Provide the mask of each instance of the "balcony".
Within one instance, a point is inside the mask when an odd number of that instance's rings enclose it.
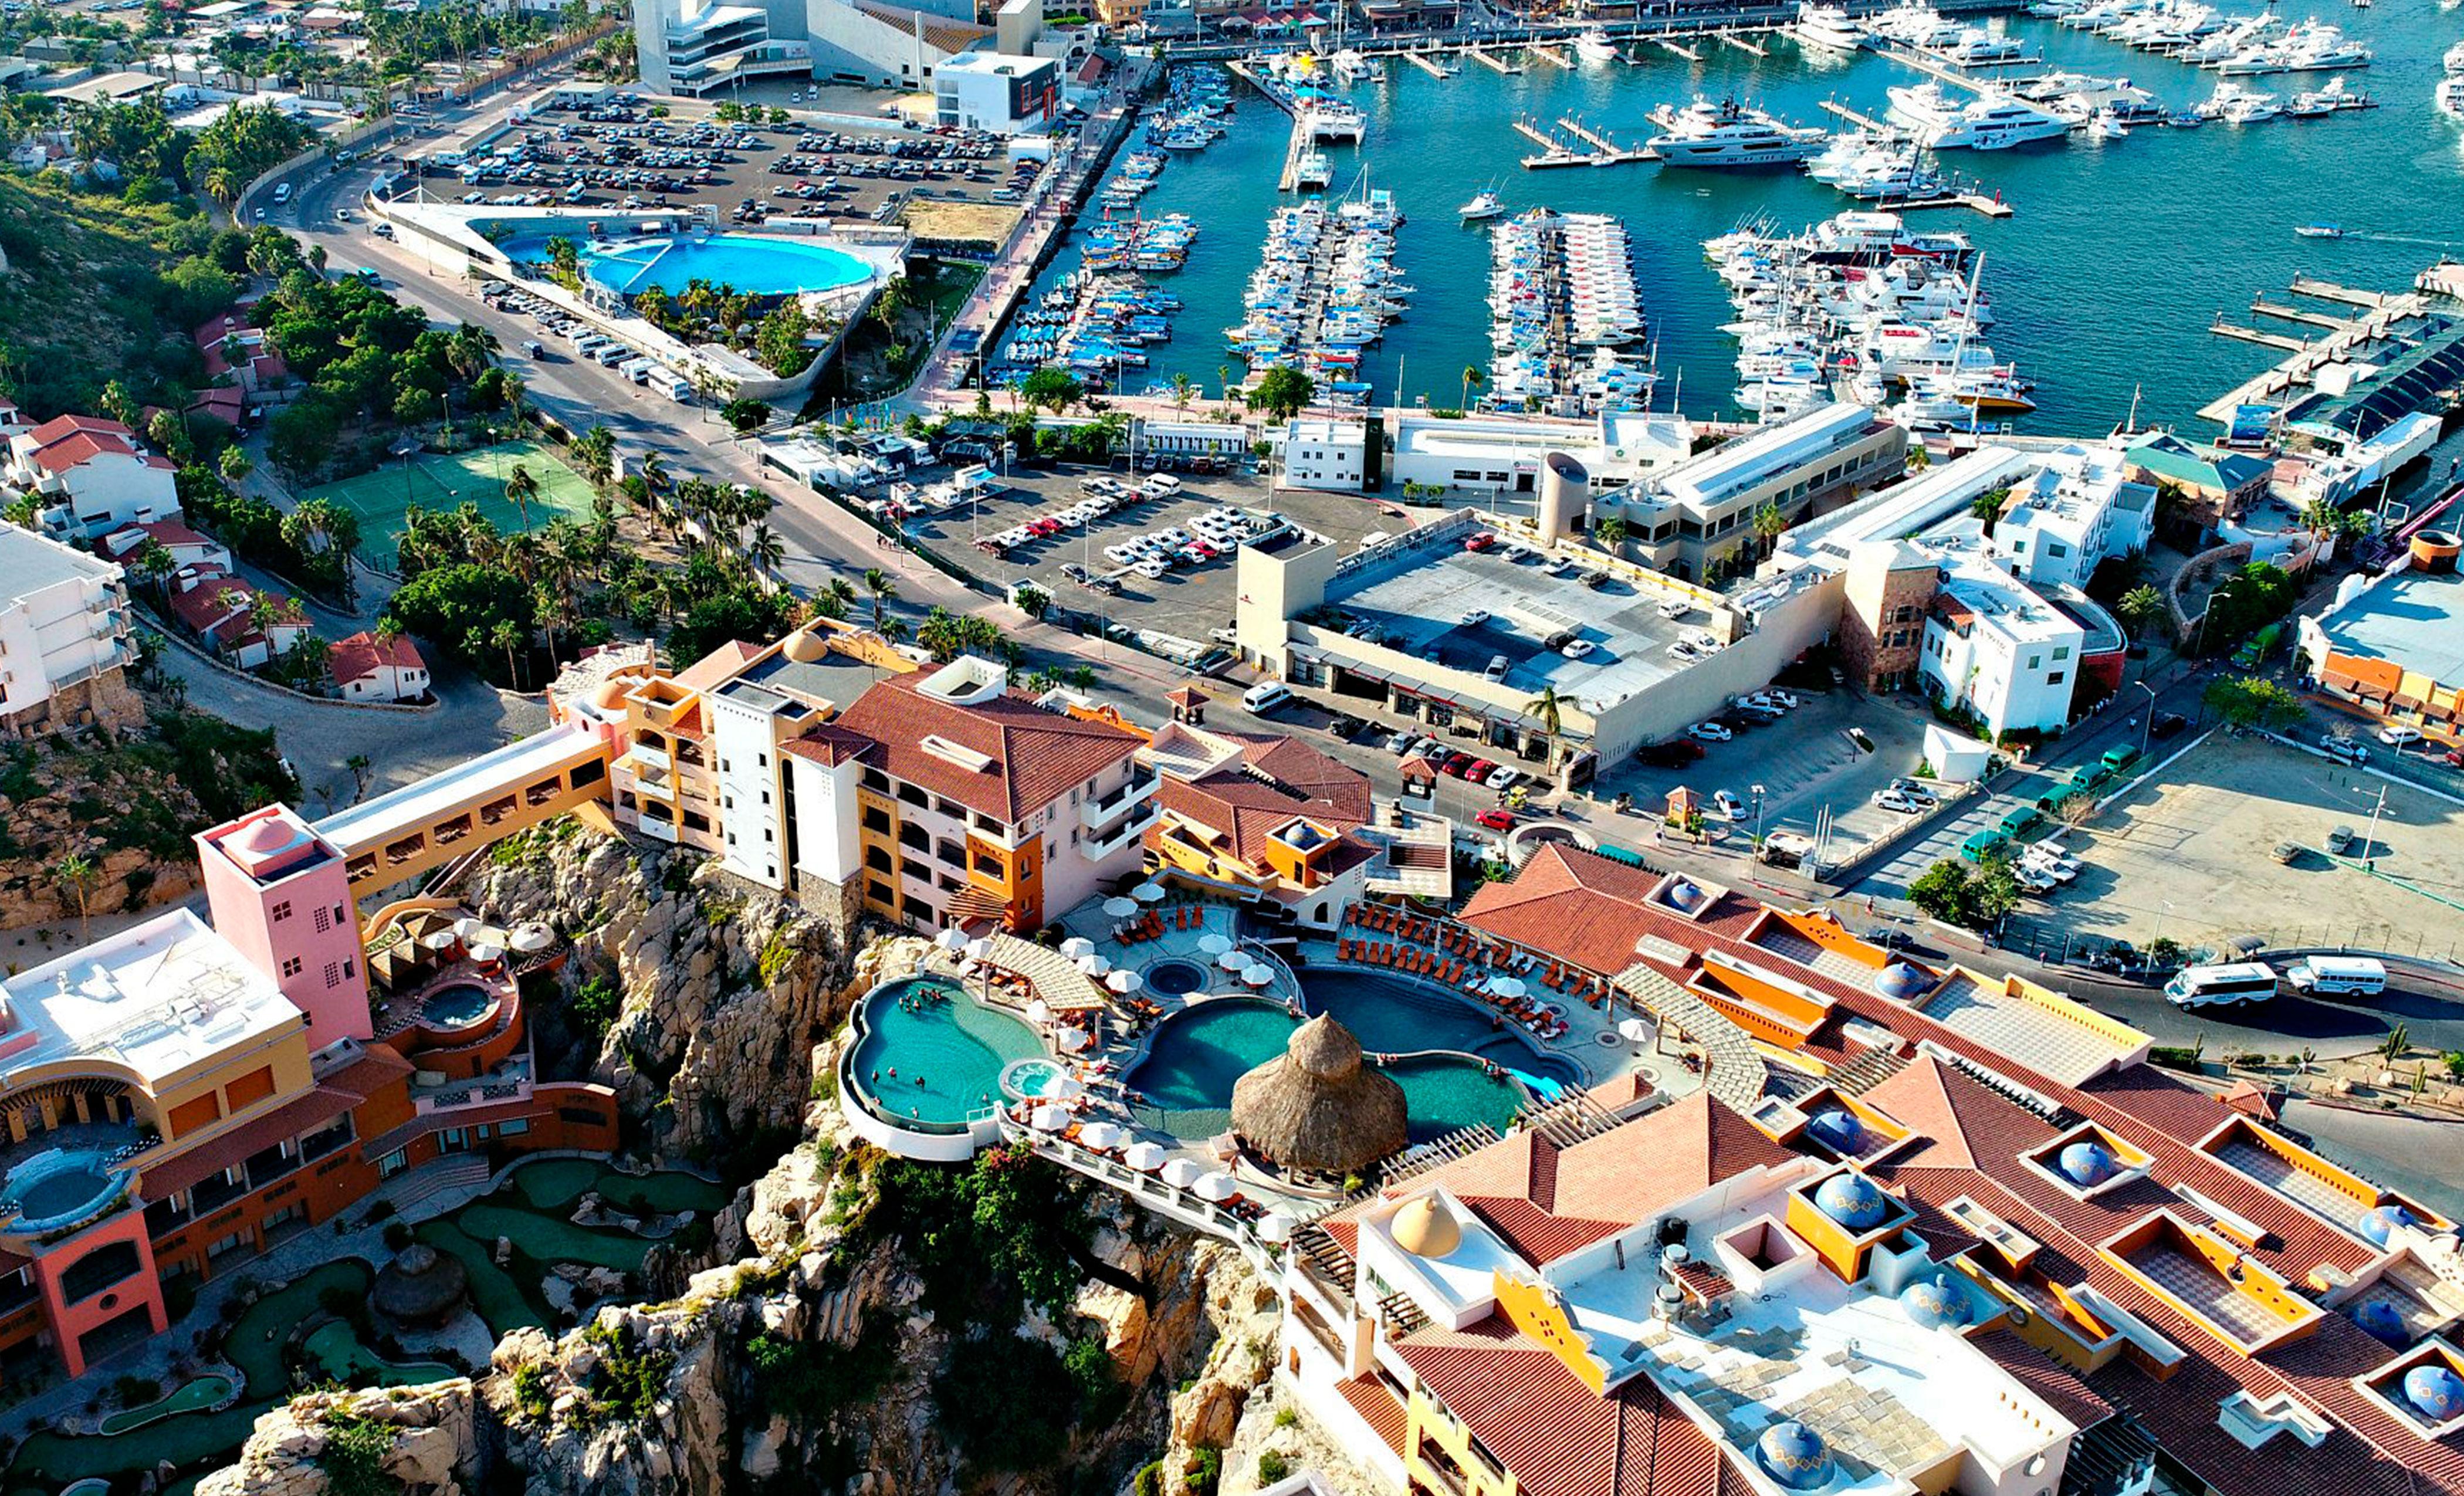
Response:
[[[1089,836],[1080,842],[1079,850],[1089,861],[1101,863],[1125,847],[1137,842],[1143,830],[1158,819],[1159,804],[1151,798],[1139,803],[1120,823],[1116,828],[1101,837]]]
[[[1148,771],[1104,796],[1083,803],[1081,809],[1082,824],[1089,831],[1100,830],[1125,808],[1151,801],[1159,786],[1160,777],[1152,771]]]

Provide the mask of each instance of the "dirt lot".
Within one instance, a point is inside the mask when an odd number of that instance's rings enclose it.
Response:
[[[2192,946],[2247,935],[2263,935],[2274,947],[2343,942],[2399,951],[2443,951],[2457,941],[2464,900],[2464,806],[2262,739],[2216,736],[2153,776],[2084,829],[2064,833],[2085,869],[2046,913],[2078,934],[2144,944],[2160,934]],[[2380,789],[2387,802],[2372,848],[2379,877],[2356,865]],[[2322,850],[2331,828],[2348,826],[2356,841],[2349,858],[2334,858]],[[2290,866],[2277,863],[2271,850],[2288,840],[2303,847]]]
[[[919,238],[1001,243],[1022,215],[1019,209],[1005,205],[929,199],[911,199],[900,221]]]

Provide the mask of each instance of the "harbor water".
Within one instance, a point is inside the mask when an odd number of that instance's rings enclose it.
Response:
[[[2120,423],[2142,389],[2140,419],[2211,436],[2196,407],[2283,355],[2206,331],[2219,312],[2248,324],[2254,296],[2279,295],[2297,273],[2370,290],[2404,290],[2452,235],[2464,240],[2464,127],[2431,105],[2443,51],[2464,33],[2464,14],[2428,0],[2381,0],[2367,8],[2321,4],[2317,12],[2375,50],[2375,64],[2343,76],[2383,107],[2319,118],[2181,130],[2148,126],[2104,143],[2078,135],[2000,151],[1947,150],[1938,164],[2015,208],[2008,219],[1949,208],[1910,214],[1920,228],[1966,231],[1985,253],[1993,348],[2036,382],[2037,410],[2015,423],[2024,430],[2086,434]],[[1758,214],[1788,230],[1863,205],[1791,169],[1740,172],[1639,165],[1529,170],[1518,163],[1536,148],[1511,122],[1570,118],[1623,145],[1641,143],[1655,104],[1734,95],[1799,124],[1845,125],[1820,107],[1829,99],[1880,120],[1889,86],[1925,81],[1915,67],[1870,52],[1850,57],[1765,37],[1766,56],[1698,39],[1699,63],[1629,41],[1639,63],[1560,66],[1514,52],[1523,71],[1507,77],[1457,55],[1445,79],[1391,57],[1381,78],[1341,90],[1368,115],[1359,146],[1329,144],[1335,194],[1367,182],[1394,190],[1406,216],[1394,257],[1418,294],[1366,363],[1378,400],[1454,407],[1464,398],[1464,367],[1488,362],[1488,227],[1461,225],[1457,207],[1493,184],[1510,212],[1536,207],[1619,214],[1629,225],[1662,378],[1658,400],[1698,417],[1733,416],[1734,345],[1718,328],[1734,317],[1700,244]],[[1149,346],[1150,367],[1123,371],[1127,391],[1186,374],[1208,396],[1243,373],[1221,336],[1243,318],[1242,298],[1272,209],[1290,128],[1285,114],[1244,88],[1225,137],[1202,152],[1176,154],[1138,211],[1192,213],[1204,231],[1182,271],[1158,279],[1184,301],[1171,342]],[[2053,69],[2128,78],[2178,111],[2210,96],[2216,75],[2045,20],[2014,15],[2001,24],[2046,59],[2013,76]],[[2234,79],[2286,99],[2335,75],[2316,73]],[[2343,240],[2297,237],[2294,228],[2319,220],[2343,226]],[[2257,320],[2271,331],[2300,336],[2300,325]],[[1065,251],[1046,278],[1075,265]]]

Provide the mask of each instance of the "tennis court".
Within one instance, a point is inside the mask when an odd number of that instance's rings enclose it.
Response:
[[[593,492],[588,482],[540,443],[523,440],[448,454],[423,452],[407,460],[391,460],[379,470],[308,491],[300,496],[323,498],[351,511],[360,520],[363,539],[360,555],[371,565],[388,572],[395,567],[394,542],[403,530],[406,507],[414,503],[430,510],[451,511],[469,501],[507,535],[524,529],[522,511],[505,496],[504,484],[517,464],[538,481],[538,494],[528,501],[529,528],[539,528],[559,516],[586,519],[591,513]]]

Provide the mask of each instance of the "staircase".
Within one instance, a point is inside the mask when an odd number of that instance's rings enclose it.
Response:
[[[396,1175],[382,1183],[364,1199],[370,1210],[378,1200],[387,1201],[404,1218],[417,1218],[419,1205],[448,1192],[463,1190],[484,1190],[493,1172],[485,1155],[470,1154],[451,1155]]]

